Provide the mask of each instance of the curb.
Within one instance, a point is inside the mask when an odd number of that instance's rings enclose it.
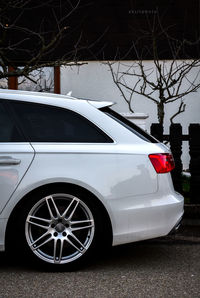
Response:
[[[186,236],[178,235],[176,236],[167,236],[150,240],[148,241],[151,243],[168,244],[200,244],[200,237]]]
[[[200,244],[200,237],[188,236],[180,235],[177,235],[173,236],[167,236],[169,240],[172,240],[176,242],[177,241],[182,241],[192,243]]]

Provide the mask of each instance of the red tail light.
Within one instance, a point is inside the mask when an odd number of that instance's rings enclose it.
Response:
[[[151,154],[150,153],[149,158],[157,173],[166,173],[172,171],[175,167],[174,159],[173,158],[172,154],[166,153],[162,153],[158,154]]]

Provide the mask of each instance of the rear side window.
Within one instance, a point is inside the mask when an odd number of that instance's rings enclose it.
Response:
[[[24,142],[24,138],[23,137],[16,126],[15,122],[14,121],[7,112],[7,111],[3,103],[4,102],[0,102],[0,143],[7,142]]]
[[[110,143],[113,141],[97,127],[84,117],[70,110],[55,107],[41,104],[30,103],[20,102],[12,102],[12,106],[16,113],[20,122],[25,135],[28,137],[31,142],[67,142],[90,143]]]
[[[158,143],[158,140],[157,140],[152,136],[147,133],[142,129],[136,125],[119,114],[111,109],[107,107],[106,108],[102,108],[101,111],[105,113],[123,126],[129,130],[142,139],[148,142],[154,143]]]

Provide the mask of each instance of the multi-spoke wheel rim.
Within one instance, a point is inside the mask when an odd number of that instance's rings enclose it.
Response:
[[[52,194],[54,195],[47,196],[43,198],[34,205],[30,211],[26,219],[25,229],[25,233],[28,244],[35,255],[36,255],[41,259],[49,263],[62,264],[74,261],[82,256],[87,251],[91,244],[94,236],[94,229],[95,229],[93,216],[87,205],[81,200],[71,195],[65,194]]]

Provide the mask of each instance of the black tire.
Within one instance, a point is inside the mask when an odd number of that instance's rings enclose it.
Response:
[[[29,259],[34,258],[38,265],[42,264],[42,269],[53,270],[74,270],[89,263],[92,259],[94,255],[98,255],[99,249],[102,250],[105,241],[106,246],[106,227],[97,206],[96,201],[85,193],[75,190],[59,187],[52,190],[40,192],[33,195],[28,198],[22,208],[20,208],[20,216],[18,213],[18,223],[16,227],[17,232],[18,252],[23,252],[23,256]]]

